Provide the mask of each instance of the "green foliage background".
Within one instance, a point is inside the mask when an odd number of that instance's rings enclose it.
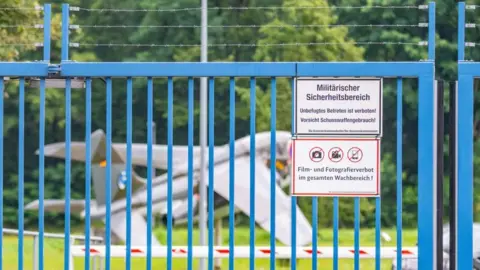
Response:
[[[257,25],[262,27],[228,28],[209,28],[209,43],[284,43],[333,42],[339,44],[322,46],[244,47],[209,47],[208,61],[419,61],[427,59],[427,47],[412,45],[375,45],[357,46],[355,42],[379,41],[412,42],[426,40],[427,28],[390,27],[378,28],[360,27],[274,28],[269,26],[284,24],[374,24],[415,24],[428,21],[427,10],[407,9],[373,9],[374,5],[413,5],[428,4],[424,1],[405,0],[375,1],[341,0],[255,0],[209,0],[209,7],[299,6],[367,6],[361,9],[285,9],[280,11],[264,10],[209,10],[209,25]],[[403,227],[417,227],[417,138],[418,130],[417,85],[415,80],[406,79],[403,83],[403,171],[402,175],[403,193]],[[70,31],[71,42],[93,43],[200,44],[200,28],[172,28],[85,28]],[[384,93],[384,135],[382,143],[382,226],[396,226],[396,127],[396,83],[396,79],[386,79]],[[6,226],[16,226],[18,214],[18,83],[13,81],[8,85],[5,97],[4,154],[4,221]],[[200,61],[200,47],[157,47],[151,48],[121,47],[82,47],[70,49],[70,59],[77,61]],[[71,23],[83,25],[200,25],[200,10],[185,12],[148,12],[125,13],[117,12],[71,12]],[[437,5],[436,48],[436,78],[456,80],[456,66],[457,14],[455,1],[438,0]],[[38,157],[33,153],[38,149],[39,97],[37,89],[26,90],[25,145],[25,204],[38,198]],[[199,7],[199,0],[70,0],[69,5],[91,8],[125,8],[138,9]],[[63,89],[48,89],[46,100],[46,144],[64,140],[65,108]],[[228,142],[228,79],[217,79],[215,83],[215,142],[219,145]],[[187,94],[186,79],[175,79],[174,114],[174,144],[187,144]],[[114,81],[113,104],[113,141],[125,142],[126,90],[125,80],[119,79]],[[134,142],[146,142],[146,80],[136,79],[134,83]],[[248,78],[237,79],[236,120],[236,138],[249,134],[249,106],[250,94]],[[166,79],[155,79],[154,118],[157,124],[157,143],[166,143],[167,120]],[[45,166],[46,198],[63,198],[65,175],[63,161],[46,158]],[[257,131],[270,130],[270,88],[268,79],[257,79]],[[277,129],[290,131],[290,82],[280,78],[277,83]],[[83,91],[75,90],[72,95],[72,139],[84,141],[85,136],[85,99]],[[105,128],[105,86],[101,80],[95,80],[92,102],[92,129]],[[0,37],[3,42],[28,43],[42,40],[41,29],[26,29],[20,27],[11,29],[0,29]],[[12,25],[42,23],[42,17],[29,11],[0,11],[0,24]],[[27,47],[17,48],[0,47],[0,61],[41,59],[41,50]],[[53,6],[53,24],[52,63],[60,62],[60,27],[61,1],[49,1]],[[84,165],[76,162],[72,168],[72,198],[84,198]],[[319,227],[332,226],[332,198],[319,198]],[[361,226],[374,226],[375,199],[361,199]],[[353,199],[340,199],[340,227],[350,227],[353,223]],[[195,143],[198,144],[199,83],[196,79],[195,130]],[[63,215],[47,214],[47,225],[54,227],[63,227]],[[311,199],[301,198],[299,203],[307,218],[311,218]],[[26,212],[25,226],[37,226],[36,213]],[[35,4],[17,0],[6,0],[2,6],[22,6]],[[479,196],[475,191],[475,219],[478,220]],[[445,210],[448,206],[448,177],[445,180]],[[467,57],[478,59],[478,52],[468,50]],[[467,38],[471,40],[478,38],[475,32],[467,32]],[[467,15],[467,21],[474,22],[479,19]],[[73,218],[73,225],[82,223],[80,219]],[[445,153],[448,149],[448,136],[445,137]],[[475,155],[475,165],[480,164],[480,159]],[[448,120],[445,127],[446,133],[450,127]],[[446,91],[445,102],[447,110],[448,98]],[[475,177],[476,191],[479,180]],[[37,35],[26,33],[35,30]],[[476,140],[475,147],[480,147]]]

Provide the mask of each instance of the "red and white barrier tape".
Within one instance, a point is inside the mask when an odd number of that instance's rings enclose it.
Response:
[[[209,252],[208,246],[193,246],[191,255],[195,258],[209,258]],[[375,247],[360,247],[359,252],[360,259],[373,259],[377,256]],[[229,246],[213,246],[213,257],[218,258],[228,258],[230,253]],[[235,246],[234,251],[234,258],[250,258],[250,246]],[[380,247],[380,258],[396,258],[397,254],[397,247]],[[181,258],[187,258],[188,254],[188,246],[174,246],[172,249],[172,257]],[[317,258],[333,258],[334,252],[333,247],[317,247]],[[355,250],[353,247],[338,247],[338,258],[354,258]],[[282,246],[275,249],[276,254],[276,258],[292,258],[291,247]],[[296,247],[296,258],[312,258],[312,247]],[[110,248],[111,257],[126,257],[126,246],[116,246],[112,245]],[[255,258],[270,258],[271,249],[267,246],[263,247],[255,247]],[[140,247],[132,247],[130,253],[132,257],[147,257],[147,249],[144,245]],[[417,247],[406,247],[402,249],[402,257],[407,258],[418,257]],[[90,255],[104,257],[105,255],[105,246],[98,245],[90,246]],[[151,257],[167,257],[167,246],[153,247]],[[76,245],[71,247],[71,252],[73,256],[80,257],[85,255],[85,246]]]

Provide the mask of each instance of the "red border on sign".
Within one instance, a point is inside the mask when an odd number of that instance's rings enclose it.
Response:
[[[300,138],[296,139],[293,139],[292,142],[293,151],[292,156],[292,179],[295,179],[295,151],[296,141],[357,141],[377,141],[377,174],[376,193],[363,193],[359,194],[351,193],[296,193],[295,190],[295,182],[296,181],[292,180],[291,196],[312,196],[335,197],[370,197],[379,196],[380,194],[379,189],[380,191],[380,139],[374,138],[357,139],[341,138],[317,138],[315,139]]]

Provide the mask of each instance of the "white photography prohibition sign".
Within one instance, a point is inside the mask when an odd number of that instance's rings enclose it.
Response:
[[[382,137],[382,89],[383,80],[380,78],[297,78],[295,90],[295,134],[312,136],[319,135],[329,136],[334,135],[369,135],[378,137]]]
[[[380,195],[380,139],[376,138],[298,138],[292,140],[292,177],[291,194],[294,196],[342,196],[375,197]]]

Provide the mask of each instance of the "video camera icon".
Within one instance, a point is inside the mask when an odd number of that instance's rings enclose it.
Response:
[[[309,158],[314,162],[318,162],[322,161],[325,155],[324,150],[318,147],[315,147],[311,149],[309,153]]]

